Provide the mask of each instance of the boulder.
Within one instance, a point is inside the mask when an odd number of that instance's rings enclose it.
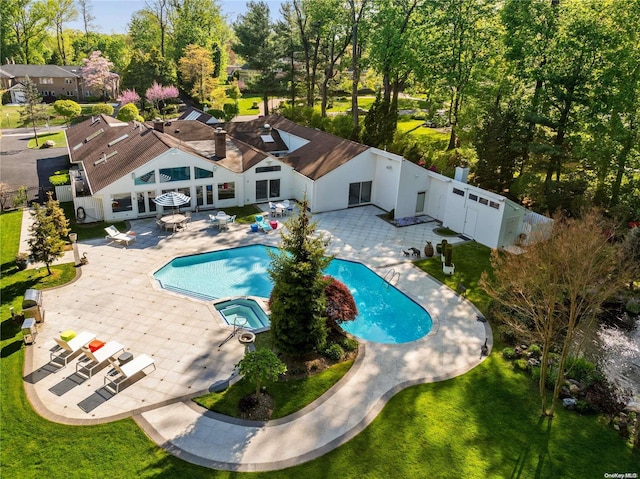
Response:
[[[577,404],[577,400],[573,398],[566,398],[562,400],[563,407],[567,409],[571,410],[575,408]]]

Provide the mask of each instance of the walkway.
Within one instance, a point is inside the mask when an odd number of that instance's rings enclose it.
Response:
[[[478,311],[468,302],[415,267],[400,251],[412,246],[421,248],[427,240],[440,241],[432,231],[436,222],[396,228],[376,217],[381,211],[372,206],[315,215],[320,231],[332,235],[328,251],[345,259],[361,261],[382,276],[392,267],[400,273],[399,288],[430,311],[435,327],[427,337],[400,346],[363,342],[360,355],[349,373],[323,397],[292,416],[264,424],[241,421],[206,412],[189,399],[206,391],[215,383],[229,379],[244,350],[236,340],[217,348],[230,331],[210,304],[159,289],[152,277],[153,272],[176,256],[257,243],[276,245],[280,234],[250,233],[248,226],[235,224],[228,232],[219,232],[206,223],[206,213],[194,214],[194,221],[188,230],[172,235],[157,231],[153,219],[133,222],[138,240],[128,248],[107,244],[101,239],[80,244],[80,253],[86,252],[90,263],[82,268],[82,275],[72,284],[43,293],[47,319],[41,326],[36,344],[28,347],[25,362],[26,388],[30,401],[42,416],[66,424],[93,424],[131,416],[157,444],[187,461],[219,469],[254,471],[279,469],[316,458],[354,437],[375,418],[389,398],[409,385],[448,379],[471,369],[481,362],[480,349],[487,337],[491,346],[491,334],[487,324],[476,321]],[[49,351],[55,344],[52,338],[67,329],[92,331],[102,340],[116,339],[135,355],[146,353],[154,357],[157,369],[122,389],[118,395],[106,395],[102,387],[106,369],[83,382],[76,379],[74,361],[60,371],[49,364]]]

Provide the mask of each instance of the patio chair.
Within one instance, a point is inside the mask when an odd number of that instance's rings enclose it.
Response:
[[[266,221],[262,215],[256,215],[255,217],[256,225],[257,223],[259,229],[266,233],[268,233],[274,229],[271,226],[268,221]]]
[[[136,237],[133,235],[126,234],[119,232],[115,226],[111,225],[111,226],[104,228],[105,232],[107,233],[106,240],[110,240],[110,242],[117,242],[123,244],[127,246],[132,242],[136,241]]]
[[[76,374],[81,370],[86,370],[88,373],[88,377],[92,377],[93,372],[98,368],[106,363],[106,361],[114,357],[119,353],[124,352],[124,346],[115,341],[109,341],[97,350],[93,352],[87,347],[82,347],[82,354],[79,358],[76,364]]]
[[[92,341],[96,339],[96,335],[85,331],[80,333],[72,338],[66,341],[58,337],[53,337],[58,347],[51,351],[50,356],[50,361],[61,362],[65,368],[69,361],[81,353],[83,347],[85,347]]]
[[[186,219],[181,224],[184,229],[188,228],[190,223],[191,223],[192,217],[192,212],[190,211],[186,211],[184,215]]]
[[[111,365],[115,371],[115,375],[110,372],[104,377],[104,385],[114,388],[116,394],[119,393],[120,384],[131,378],[137,374],[143,372],[148,366],[153,366],[154,370],[156,369],[154,359],[145,354],[143,354],[124,364],[120,365],[117,361],[110,360]]]

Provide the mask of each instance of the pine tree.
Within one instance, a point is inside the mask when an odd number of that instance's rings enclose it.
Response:
[[[45,207],[41,207],[38,203],[34,203],[31,214],[33,218],[33,223],[30,228],[31,238],[28,239],[31,255],[35,261],[39,261],[45,263],[48,273],[51,274],[50,265],[56,259],[63,256],[65,247],[65,242],[61,237],[68,235],[68,221],[65,216],[58,203],[50,197]]]
[[[326,306],[325,289],[328,281],[322,276],[331,259],[325,256],[325,249],[322,237],[314,236],[316,223],[310,221],[310,215],[307,211],[308,203],[306,198],[300,203],[299,214],[288,221],[286,230],[282,232],[282,245],[278,253],[270,253],[272,260],[268,273],[275,284],[270,298],[271,320],[271,329],[275,344],[281,351],[296,355],[300,355],[323,348],[326,342],[327,330],[325,314]]]

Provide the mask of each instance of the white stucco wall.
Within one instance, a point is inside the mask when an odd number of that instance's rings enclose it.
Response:
[[[291,198],[294,190],[293,185],[293,168],[281,162],[274,158],[266,158],[255,166],[244,173],[244,196],[241,198],[244,204],[250,204],[258,202],[264,202],[264,199],[256,200],[256,181],[265,180],[269,180],[280,179],[280,196],[270,198],[269,201],[276,201]],[[272,171],[261,173],[255,173],[257,167],[281,166],[280,171]]]
[[[395,217],[398,218],[408,217],[425,214],[428,208],[428,200],[430,180],[429,175],[429,171],[409,161],[402,159],[401,164],[401,172],[399,176],[397,188],[397,200],[395,208]],[[424,208],[420,211],[416,211],[417,196],[421,192],[425,192],[425,203]]]
[[[214,197],[214,204],[207,206],[211,208],[221,208],[240,205],[244,195],[244,185],[242,181],[242,176],[197,156],[189,154],[177,149],[172,149],[162,154],[131,173],[126,174],[94,195],[102,200],[105,220],[110,221],[133,219],[142,216],[154,216],[154,212],[148,210],[143,213],[139,213],[137,207],[137,195],[154,191],[157,197],[164,192],[177,189],[188,189],[192,204],[181,207],[194,209],[197,205],[196,194],[196,186],[209,186],[213,187]],[[188,166],[191,170],[191,179],[182,181],[159,182],[159,169],[177,167]],[[128,193],[131,197],[133,208],[129,211],[113,212],[111,204],[112,195],[123,195]],[[217,196],[217,184],[234,182],[236,188],[234,199],[219,200]],[[138,177],[154,170],[156,182],[147,184],[136,185],[132,174]],[[195,179],[194,166],[214,172],[212,178]]]

